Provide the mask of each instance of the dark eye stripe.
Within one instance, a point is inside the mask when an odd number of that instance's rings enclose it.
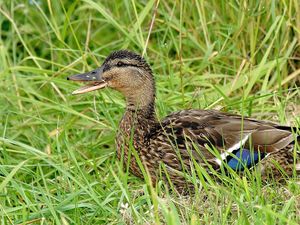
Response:
[[[118,68],[122,67],[125,67],[130,66],[140,68],[144,66],[141,65],[126,63],[119,61],[119,62],[112,66],[108,65],[105,65],[103,71],[104,72],[108,71],[109,70],[114,67],[120,67]]]
[[[118,67],[125,67],[129,66],[136,67],[141,67],[141,66],[134,64],[127,63],[121,62],[119,62],[115,65]]]
[[[117,66],[120,67],[121,67],[125,64],[121,61],[119,61],[118,63],[117,61]]]

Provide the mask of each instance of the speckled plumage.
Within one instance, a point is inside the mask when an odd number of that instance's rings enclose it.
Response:
[[[252,144],[253,151],[258,150],[269,155],[256,164],[260,167],[263,179],[273,176],[280,178],[286,175],[290,177],[293,173],[294,164],[298,164],[298,160],[294,156],[294,147],[293,143],[294,139],[291,128],[264,121],[259,121],[234,115],[211,110],[183,110],[170,115],[160,122],[156,121],[155,116],[146,119],[143,112],[126,112],[120,124],[120,129],[117,138],[117,147],[118,157],[122,158],[122,151],[124,155],[123,161],[127,162],[127,155],[129,151],[128,143],[132,143],[144,165],[148,170],[154,183],[158,176],[160,163],[163,163],[167,169],[168,174],[172,179],[173,184],[180,190],[186,187],[186,181],[180,172],[184,169],[189,170],[192,158],[203,167],[209,171],[210,167],[217,171],[221,168],[217,160],[216,155],[209,151],[207,146],[217,149],[220,154],[224,153],[233,145],[249,135],[249,141],[245,141],[242,146],[249,149]],[[132,173],[137,176],[143,177],[133,155],[129,167]],[[243,123],[243,132],[240,131]]]
[[[154,111],[155,99],[155,85],[151,69],[145,60],[137,54],[124,50],[113,53],[106,59],[100,69],[102,82],[107,86],[120,91],[126,97],[127,107],[119,126],[119,131],[116,138],[118,158],[122,160],[125,166],[129,165],[130,172],[139,177],[143,177],[141,170],[134,155],[132,153],[128,162],[129,154],[132,146],[154,183],[161,178],[165,179],[164,173],[168,173],[169,177],[180,192],[189,185],[182,175],[183,170],[190,172],[191,165],[197,163],[208,171],[212,169],[218,171],[222,167],[228,170],[228,164],[233,170],[242,171],[246,168],[250,169],[254,167],[260,168],[263,178],[270,176],[282,177],[284,173],[289,176],[293,174],[293,171],[299,170],[299,154],[295,152],[294,146],[296,129],[286,126],[282,126],[272,122],[256,120],[213,110],[184,110],[170,114],[162,120],[157,119]],[[278,168],[278,164],[282,169]]]

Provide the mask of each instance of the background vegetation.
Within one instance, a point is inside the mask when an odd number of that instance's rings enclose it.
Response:
[[[0,133],[0,224],[121,224],[125,223],[142,224],[284,224],[300,224],[300,188],[297,179],[292,179],[285,184],[273,182],[263,186],[258,182],[237,177],[229,178],[221,185],[211,181],[200,185],[194,197],[185,197],[164,191],[149,189],[144,181],[122,171],[115,155],[114,137],[124,108],[124,101],[121,95],[108,89],[75,97],[69,94],[78,87],[76,83],[66,81],[66,76],[98,67],[111,51],[119,49],[130,49],[140,53],[146,50],[145,57],[152,66],[157,84],[157,113],[160,118],[173,111],[186,108],[213,108],[263,119],[273,120],[281,123],[299,125],[300,39],[300,4],[298,0],[268,0],[238,1],[232,0],[154,1],[104,1],[84,0],[80,1],[48,0],[0,0]],[[155,25],[150,29],[152,19]],[[147,38],[150,33],[148,45]]]

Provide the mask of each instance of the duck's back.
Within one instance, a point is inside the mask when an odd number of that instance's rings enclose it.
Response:
[[[283,126],[267,121],[260,121],[253,119],[211,110],[183,110],[169,115],[158,124],[153,130],[149,139],[150,143],[148,151],[149,155],[156,155],[169,169],[173,169],[181,171],[185,165],[189,170],[191,162],[194,160],[206,167],[211,167],[217,170],[225,163],[234,170],[241,170],[252,167],[265,158],[270,155],[283,154],[284,152],[285,157],[289,158],[285,164],[289,164],[294,160],[292,150],[293,150],[294,136],[291,127]]]

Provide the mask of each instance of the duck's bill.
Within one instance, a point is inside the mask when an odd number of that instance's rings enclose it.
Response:
[[[106,82],[93,82],[93,83],[83,86],[76,90],[72,92],[73,95],[86,93],[89,92],[104,88],[105,86],[106,88],[107,84]]]
[[[101,67],[97,69],[86,73],[73,75],[66,78],[69,80],[80,82],[88,82],[88,84],[84,86],[83,86],[76,90],[71,93],[74,94],[81,94],[101,89],[107,86],[107,83],[102,79],[102,75],[103,71],[102,67]]]

